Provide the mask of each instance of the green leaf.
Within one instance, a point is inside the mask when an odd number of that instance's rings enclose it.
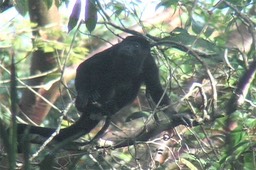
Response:
[[[25,16],[28,11],[28,4],[27,0],[20,0],[16,1],[15,5],[14,5],[17,11],[23,16]]]
[[[254,1],[248,0],[240,0],[242,1],[234,0],[228,0],[228,2],[235,6],[239,9],[238,7],[240,7],[240,9],[249,4],[250,3],[254,3]],[[225,3],[221,1],[220,2],[216,7],[220,9],[228,8],[229,6]]]
[[[249,153],[245,153],[244,156],[244,168],[243,166],[244,170],[251,170],[256,168],[255,165],[255,159],[254,161],[255,157],[255,154],[254,156],[253,152],[247,152]]]
[[[78,19],[72,18],[70,18],[68,24],[68,32],[69,32],[77,25]]]
[[[149,115],[149,113],[148,112],[138,111],[140,112],[135,112],[130,115],[126,118],[126,122],[127,122],[140,118],[145,118],[146,119]]]
[[[97,10],[95,0],[88,0],[86,1],[85,14],[85,18],[86,28],[87,28],[89,32],[91,32],[95,29],[97,21]]]
[[[127,10],[124,4],[123,4],[119,2],[115,2],[110,5],[113,6],[114,13],[117,18],[122,12],[123,12]]]
[[[163,0],[158,4],[157,5],[155,9],[157,9],[162,6],[166,8],[167,8],[173,5],[177,5],[179,1],[180,0]]]
[[[171,32],[171,37],[168,37],[167,39],[174,42],[184,45],[192,49],[205,55],[219,55],[221,52],[221,50],[213,43],[209,41],[199,37],[192,35],[191,35],[184,29],[180,28],[176,28],[175,30]]]
[[[71,14],[69,18],[68,27],[68,32],[69,32],[76,26],[80,16],[81,8],[81,0],[77,0],[72,10]]]
[[[45,79],[44,80],[44,84],[43,88],[46,90],[49,90],[52,86],[52,85],[60,80],[60,78],[61,74],[59,73],[52,73],[48,75],[47,75]]]
[[[203,23],[199,21],[197,21],[192,18],[192,22],[191,24],[193,32],[197,34],[201,34],[203,30],[205,27],[204,23]],[[212,34],[214,30],[208,27],[207,28],[204,32],[204,34],[207,38],[208,37]]]
[[[53,2],[53,0],[45,0],[46,5],[48,9],[52,6]]]
[[[89,32],[91,32],[95,29],[97,21],[98,20],[96,20],[92,18],[93,19],[88,19],[86,22],[86,28],[87,28]]]

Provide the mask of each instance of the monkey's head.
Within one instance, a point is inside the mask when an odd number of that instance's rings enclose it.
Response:
[[[128,36],[119,44],[118,53],[118,54],[127,56],[136,57],[140,57],[138,56],[144,57],[150,54],[150,45],[148,41],[145,38],[137,36]]]

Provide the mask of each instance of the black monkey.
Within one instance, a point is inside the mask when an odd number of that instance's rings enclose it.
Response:
[[[170,99],[168,97],[164,92],[160,83],[158,68],[150,52],[150,44],[145,38],[137,36],[129,36],[119,43],[97,54],[81,63],[77,69],[77,72],[75,80],[75,86],[77,91],[77,95],[75,103],[77,110],[82,113],[78,121],[69,127],[62,129],[59,134],[54,138],[57,140],[62,140],[71,136],[76,135],[76,137],[89,133],[98,123],[100,120],[95,115],[100,114],[109,117],[125,106],[131,103],[136,97],[142,83],[145,83],[147,90],[156,104],[160,101],[160,106],[167,106],[164,112],[169,115],[178,126],[179,124],[192,125],[187,115],[176,114],[176,111],[172,108]],[[49,136],[54,130],[47,131],[47,128],[42,135],[45,136]],[[32,128],[30,133],[34,133]]]

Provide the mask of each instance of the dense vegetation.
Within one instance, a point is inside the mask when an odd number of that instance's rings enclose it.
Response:
[[[179,0],[123,1],[119,0],[109,1],[89,0],[83,1],[77,0],[70,17],[66,11],[66,1],[61,2],[52,0],[20,0],[14,4],[10,1],[0,1],[0,136],[0,169],[66,169],[213,169],[256,169],[256,87],[254,77],[256,66],[256,33],[255,29],[256,19],[256,8],[254,0],[222,0],[218,1],[212,0],[205,1]],[[76,93],[74,86],[75,69],[83,60],[119,41],[121,37],[125,37],[131,34],[145,36],[152,44],[151,51],[160,69],[162,85],[167,93],[175,104],[175,108],[181,113],[185,110],[191,110],[202,124],[190,128],[181,126],[154,134],[143,131],[144,127],[156,133],[153,129],[160,129],[170,123],[165,118],[164,114],[153,106],[151,100],[146,97],[144,87],[135,102],[113,117],[111,126],[101,139],[82,147],[74,142],[64,149],[60,143],[50,143],[51,139],[40,139],[40,144],[29,144],[27,133],[21,139],[26,141],[27,145],[19,147],[24,153],[18,153],[16,140],[22,137],[16,134],[16,122],[20,123],[25,121],[30,124],[46,127],[60,128],[68,126],[76,120],[79,115],[73,104]],[[151,114],[156,112],[162,119],[158,125],[154,125]],[[81,142],[92,138],[100,128],[96,129],[79,141]],[[122,142],[122,147],[110,148],[105,145]],[[85,22],[80,22],[79,17],[80,13]]]

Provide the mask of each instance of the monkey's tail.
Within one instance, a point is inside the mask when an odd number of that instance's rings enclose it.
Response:
[[[32,126],[25,124],[18,124],[17,127],[17,134],[24,134],[26,130],[27,130],[29,134],[37,134],[44,137],[49,137],[54,133],[56,129],[52,128],[48,128],[42,127]]]

